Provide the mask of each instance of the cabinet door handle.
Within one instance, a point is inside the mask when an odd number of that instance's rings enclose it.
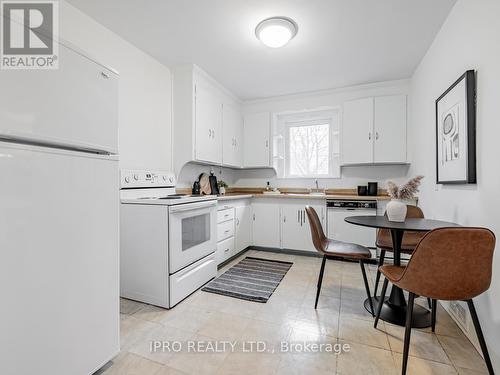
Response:
[[[270,147],[269,146],[269,142],[270,141],[266,140],[265,145],[266,148]]]
[[[225,252],[229,252],[230,249],[228,248],[223,251]]]
[[[240,222],[238,218],[236,220],[236,225],[239,226],[240,224]]]
[[[214,139],[215,139],[215,130],[212,130],[212,134]]]
[[[209,137],[210,139],[212,135],[212,131],[210,128],[209,130]]]
[[[368,139],[371,140],[372,138],[372,134],[373,133],[369,132]]]
[[[255,214],[253,214],[253,221],[255,221]]]
[[[375,139],[378,140],[379,138],[379,134],[377,131],[375,134]]]
[[[105,72],[101,72],[101,77],[103,77],[105,79],[109,79],[109,75],[106,73]]]
[[[286,223],[286,216],[283,216],[283,222]]]
[[[297,213],[298,215],[297,216],[297,220],[300,225],[300,209]]]

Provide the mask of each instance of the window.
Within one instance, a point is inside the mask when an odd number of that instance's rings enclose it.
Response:
[[[279,115],[274,128],[273,157],[278,176],[282,178],[298,178],[302,177],[327,178],[340,177],[339,154],[339,126],[338,111],[315,111],[290,114]]]

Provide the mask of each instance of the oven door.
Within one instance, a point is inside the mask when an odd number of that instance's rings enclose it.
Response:
[[[209,254],[216,251],[217,238],[217,213],[216,208],[217,202],[214,200],[201,202],[184,204],[169,207],[169,271],[172,274],[204,257]]]

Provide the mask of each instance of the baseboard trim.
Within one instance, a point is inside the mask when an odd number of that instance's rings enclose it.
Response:
[[[252,249],[252,247],[251,246],[242,250],[236,254],[227,259],[221,263],[217,266],[218,270],[220,269],[235,259],[247,252],[247,251]]]
[[[293,255],[299,255],[304,256],[321,258],[323,255],[318,252],[313,252],[301,250],[287,249],[276,248],[268,247],[254,246],[250,246],[244,251],[251,250],[255,250],[267,252],[286,254]],[[329,259],[331,259],[353,263],[358,263],[358,260],[346,259],[342,257],[336,257],[334,256]],[[367,260],[366,259],[365,263],[370,264],[378,264],[377,259],[374,258]]]

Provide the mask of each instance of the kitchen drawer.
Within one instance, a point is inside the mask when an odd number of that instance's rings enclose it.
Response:
[[[234,208],[228,208],[230,209],[219,210],[217,213],[217,222],[220,223],[235,219],[234,218]]]
[[[230,220],[222,223],[217,224],[217,233],[218,231],[217,240],[218,242],[222,241],[230,237],[234,236],[234,220]]]
[[[223,262],[229,258],[234,255],[235,251],[234,245],[234,237],[232,237],[218,243],[217,246],[217,265],[221,264]]]
[[[170,307],[172,307],[188,296],[217,275],[216,253],[212,253],[204,258],[170,276]]]

